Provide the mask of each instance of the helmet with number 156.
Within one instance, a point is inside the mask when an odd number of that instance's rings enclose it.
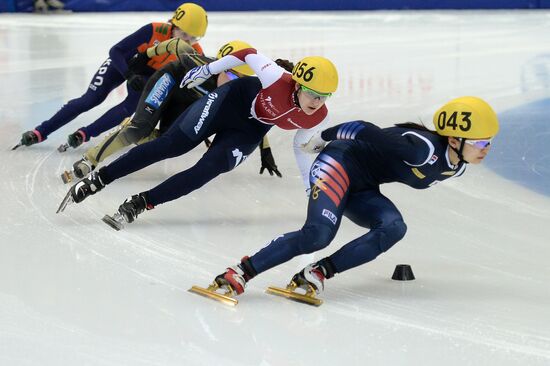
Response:
[[[298,83],[318,93],[328,95],[333,93],[337,90],[338,84],[338,73],[333,63],[329,60],[320,56],[310,56],[302,59],[296,64],[292,72],[292,79]]]
[[[433,119],[433,123],[438,134],[444,136],[458,137],[469,139],[476,139],[491,138],[497,134],[499,130],[499,122],[496,114],[489,104],[480,98],[470,96],[466,96],[451,100],[440,108],[434,115]]]
[[[191,36],[199,38],[205,35],[208,23],[206,11],[199,5],[192,3],[184,3],[177,8],[171,20],[172,24]]]

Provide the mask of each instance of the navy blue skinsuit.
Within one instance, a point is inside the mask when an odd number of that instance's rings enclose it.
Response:
[[[44,140],[48,135],[65,125],[81,114],[95,107],[103,102],[110,92],[125,81],[124,75],[128,69],[127,62],[137,51],[137,47],[151,39],[153,32],[153,24],[148,24],[122,40],[111,48],[109,52],[109,57],[100,67],[92,79],[86,92],[81,96],[68,102],[53,116],[36,127]],[[97,136],[103,132],[119,124],[121,120],[130,115],[135,111],[141,93],[127,86],[128,95],[122,102],[112,108],[90,125],[80,128],[86,135],[87,139]],[[144,76],[150,76],[156,70],[145,70]]]
[[[216,134],[211,146],[198,162],[192,167],[173,176],[154,188],[146,192],[147,203],[155,206],[178,198],[199,188],[220,174],[230,171],[245,160],[259,144],[272,125],[264,124],[250,117],[250,105],[262,87],[257,77],[244,77],[226,83],[200,99],[185,110],[164,134],[152,141],[135,147],[115,161],[99,170],[98,174],[104,184],[108,184],[115,180],[159,161],[185,154],[211,135]]]
[[[330,272],[338,273],[371,261],[404,237],[407,228],[399,211],[389,199],[380,193],[379,185],[383,183],[399,182],[418,189],[425,189],[438,182],[462,174],[465,168],[465,162],[454,167],[448,160],[447,139],[427,131],[402,127],[380,128],[368,122],[355,121],[342,124],[323,131],[322,138],[326,141],[332,140],[317,157],[310,170],[310,194],[306,221],[302,229],[277,237],[267,246],[250,258],[250,263],[258,274],[287,261],[298,255],[315,252],[326,247],[334,239],[343,214],[359,226],[370,229],[367,233],[348,243],[324,260],[332,267]]]

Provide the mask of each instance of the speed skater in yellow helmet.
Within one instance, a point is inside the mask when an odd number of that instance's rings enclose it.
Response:
[[[309,56],[300,60],[295,66],[292,72],[292,79],[302,86],[309,90],[313,91],[322,96],[329,96],[337,90],[338,84],[338,73],[336,68],[331,61],[321,56]]]
[[[217,54],[216,58],[219,59],[227,55],[232,54],[236,52],[244,49],[253,48],[251,45],[246,42],[238,40],[234,40],[227,43],[222,46],[219,50]],[[251,67],[246,64],[234,67],[230,69],[242,75],[251,76],[255,74]]]
[[[456,155],[459,160],[475,164],[481,162],[488,152],[493,138],[499,132],[499,125],[498,118],[495,112],[489,104],[479,97],[467,96],[454,99],[443,105],[440,109],[436,111],[433,117],[433,123],[437,133],[442,136],[447,136],[449,139],[449,145],[451,149]]]
[[[192,44],[205,35],[208,25],[208,21],[206,11],[199,5],[192,3],[184,3],[177,8],[170,22],[187,35],[188,35]]]

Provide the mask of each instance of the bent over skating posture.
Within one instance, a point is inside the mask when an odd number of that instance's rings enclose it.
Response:
[[[146,63],[150,57],[159,56],[168,52],[177,56],[178,60],[167,65],[157,71],[149,78],[141,95],[135,114],[131,117],[125,119],[116,130],[106,136],[101,143],[87,150],[82,158],[73,164],[73,170],[62,173],[62,178],[65,183],[72,181],[74,177],[82,179],[97,167],[99,163],[113,154],[132,144],[141,144],[155,139],[167,130],[181,113],[194,102],[223,84],[238,77],[254,75],[254,71],[246,64],[213,76],[203,84],[194,88],[188,88],[180,83],[186,73],[193,68],[215,60],[206,56],[197,54],[185,41],[176,38],[164,42],[141,53],[136,57],[143,61],[138,63]],[[263,142],[262,157],[262,168],[267,169],[271,174],[275,173],[281,176],[275,163],[266,137]],[[222,46],[218,52],[217,58],[251,47],[247,42],[235,40]],[[283,63],[284,59],[276,61]],[[158,123],[160,128],[155,129]]]
[[[315,151],[316,147],[310,141],[312,135],[310,130],[326,119],[328,111],[325,105],[326,99],[337,89],[338,79],[336,68],[328,59],[317,56],[304,58],[295,66],[292,75],[270,59],[260,54],[254,48],[246,48],[208,64],[191,70],[182,83],[195,88],[213,75],[246,63],[253,69],[258,77],[245,77],[230,81],[202,98],[189,107],[161,137],[132,149],[126,154],[73,186],[58,211],[62,211],[69,201],[79,202],[102,189],[115,180],[163,159],[181,155],[191,150],[207,137],[216,135],[209,149],[194,166],[173,176],[153,189],[133,196],[119,207],[118,216],[131,223],[144,210],[178,198],[199,188],[219,175],[235,168],[254,150],[273,125],[289,130],[299,129],[295,137],[297,159],[306,179],[310,163],[305,151]]]
[[[335,275],[373,260],[403,238],[407,229],[402,216],[391,200],[380,193],[379,186],[384,183],[399,182],[417,189],[428,188],[441,181],[462,175],[468,163],[479,164],[489,152],[491,140],[499,130],[497,115],[487,103],[477,97],[462,97],[450,101],[436,112],[433,119],[436,131],[431,131],[421,125],[410,123],[399,124],[394,127],[382,129],[368,122],[358,121],[344,123],[325,130],[316,139],[330,142],[317,157],[311,168],[309,177],[311,188],[306,221],[302,229],[276,237],[269,244],[251,257],[244,257],[238,265],[228,268],[226,272],[216,277],[213,284],[206,290],[194,286],[193,291],[222,301],[236,303],[233,294],[242,294],[248,281],[264,271],[288,261],[298,255],[316,252],[328,246],[335,236],[343,215],[359,226],[369,229],[367,233],[346,244],[333,254],[307,266],[293,277],[286,289],[272,288],[267,291],[317,305],[322,301],[314,296],[324,289],[324,280],[331,278]],[[220,288],[226,291],[225,295],[214,291]],[[306,292],[295,292],[298,287]]]
[[[112,108],[90,125],[81,128],[68,136],[67,144],[61,146],[59,151],[64,151],[68,146],[75,147],[90,139],[115,126],[126,117],[131,115],[135,110],[144,85],[148,77],[156,70],[177,59],[173,54],[153,56],[141,70],[129,69],[133,56],[138,52],[142,52],[149,47],[174,37],[179,38],[189,43],[198,52],[202,54],[202,48],[197,42],[205,34],[208,22],[206,13],[201,6],[191,3],[185,3],[177,8],[171,20],[166,23],[152,23],[145,25],[116,44],[109,50],[109,58],[101,65],[91,81],[86,92],[81,96],[68,102],[53,116],[36,127],[32,130],[23,133],[20,143],[14,148],[24,145],[29,146],[44,141],[49,135],[74,119],[81,114],[101,104],[112,90],[126,81],[128,95],[121,103]]]

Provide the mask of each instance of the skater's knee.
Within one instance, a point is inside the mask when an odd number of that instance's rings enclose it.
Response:
[[[407,226],[402,219],[398,219],[383,227],[379,229],[381,232],[381,237],[379,242],[380,250],[384,252],[391,248],[394,244],[401,240],[405,235],[407,230]]]
[[[126,146],[133,144],[137,144],[140,140],[144,138],[146,135],[143,130],[134,126],[130,125],[131,126],[125,126],[120,132],[118,136],[121,140]]]
[[[79,98],[74,99],[69,102],[69,104],[78,104],[84,109],[88,110],[102,103],[106,98],[107,94],[96,91],[96,92],[89,90]]]
[[[300,243],[300,252],[303,254],[312,253],[316,251],[320,250],[328,246],[333,239],[335,235],[335,230],[327,225],[309,224],[304,226],[301,230],[303,235],[303,238]]]

